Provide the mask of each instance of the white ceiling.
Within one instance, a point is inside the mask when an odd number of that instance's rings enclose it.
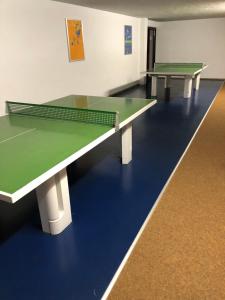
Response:
[[[54,0],[56,1],[74,4],[98,9],[107,11],[114,12],[126,15],[138,17],[145,17],[157,21],[184,20],[193,19],[212,18],[225,17],[225,1],[209,0],[110,0],[106,1],[102,0]]]

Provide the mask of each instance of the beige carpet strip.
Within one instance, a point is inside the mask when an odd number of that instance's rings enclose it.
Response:
[[[208,114],[166,189],[162,196],[160,201],[114,286],[108,298],[112,300],[117,299],[136,300],[147,299],[156,300],[160,299],[191,300],[203,299],[208,300],[225,300],[225,294],[225,84],[217,97]]]

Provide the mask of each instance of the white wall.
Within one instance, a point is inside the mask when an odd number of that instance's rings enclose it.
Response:
[[[208,68],[203,73],[202,77],[209,78],[225,78],[225,18],[219,18],[217,19],[189,20],[190,21],[179,21],[161,22],[157,29],[156,56],[156,61],[167,62],[203,62],[208,64]]]
[[[112,90],[140,79],[140,71],[145,70],[146,62],[147,34],[147,25],[157,27],[157,45],[156,57],[157,61],[203,61],[209,65],[208,69],[204,72],[203,77],[214,78],[225,78],[225,18],[215,19],[167,22],[155,22],[88,8],[49,0],[0,0],[0,115],[5,113],[5,100],[14,100],[36,102],[41,102],[70,94],[106,95]],[[84,33],[85,61],[69,63],[68,54],[65,20],[67,18],[82,19]],[[124,24],[132,25],[133,31],[133,55],[124,55]]]
[[[143,51],[140,40],[147,39],[142,28],[144,24],[141,19],[121,15],[49,0],[0,0],[0,102],[0,115],[5,113],[5,100],[16,100],[34,102],[41,102],[70,94],[107,95],[110,90],[134,81],[140,79],[140,58]],[[65,18],[82,19],[85,51],[85,60],[69,63],[65,22]],[[133,55],[124,55],[124,25],[132,25],[133,35]]]

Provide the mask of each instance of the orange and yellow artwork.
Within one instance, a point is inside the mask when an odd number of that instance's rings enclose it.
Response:
[[[68,44],[69,56],[69,60],[71,61],[84,60],[84,48],[83,41],[82,24],[80,20],[72,20],[66,19],[67,31]]]

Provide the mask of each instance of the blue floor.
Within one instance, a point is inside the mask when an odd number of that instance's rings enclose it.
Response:
[[[223,81],[202,80],[199,93],[189,100],[183,100],[182,95],[183,80],[175,80],[173,84],[169,100],[162,87],[162,81],[159,85],[159,99],[158,104],[136,120],[133,127],[133,161],[127,166],[122,166],[120,162],[120,142],[119,135],[115,135],[80,159],[68,168],[68,172],[73,219],[73,223],[64,233],[58,236],[52,236],[42,233],[34,192],[30,194],[16,204],[11,206],[5,203],[0,203],[0,235],[1,239],[0,250],[0,300],[14,299],[18,300],[33,299],[43,300],[100,299],[108,285],[163,187],[185,149],[221,85]],[[146,97],[144,88],[140,87],[131,89],[119,95],[126,95],[132,97]]]

